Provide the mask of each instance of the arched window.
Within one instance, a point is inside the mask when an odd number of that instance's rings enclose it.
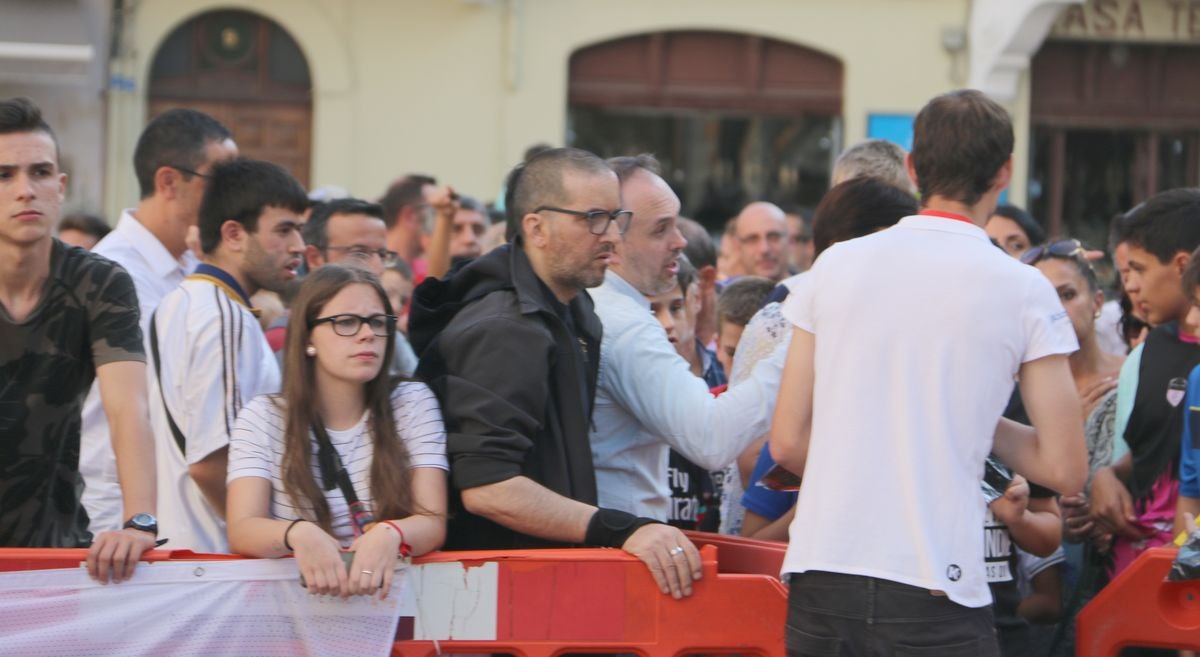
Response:
[[[626,37],[575,51],[570,61],[568,143],[607,156],[653,151],[664,165],[664,177],[680,195],[685,213],[716,229],[749,201],[764,199],[787,205],[813,207],[828,186],[832,161],[840,146],[843,68],[839,60],[817,51],[774,39],[737,33],[706,31],[675,31]]]
[[[243,156],[273,161],[289,169],[304,185],[308,186],[311,162],[311,78],[306,58],[295,40],[276,23],[251,12],[236,10],[220,10],[199,15],[174,30],[162,43],[153,60],[150,77],[148,119],[174,107],[185,107],[209,113],[230,128]]]

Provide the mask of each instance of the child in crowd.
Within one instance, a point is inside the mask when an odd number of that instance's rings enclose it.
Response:
[[[1183,288],[1183,275],[1193,251],[1200,245],[1200,189],[1177,189],[1159,193],[1134,212],[1121,231],[1121,241],[1127,245],[1129,270],[1125,283],[1126,290],[1139,304],[1152,327],[1144,343],[1131,353],[1122,367],[1118,388],[1116,435],[1127,443],[1129,452],[1122,455],[1123,445],[1117,442],[1113,465],[1097,469],[1092,481],[1090,511],[1101,531],[1114,533],[1112,575],[1122,572],[1143,550],[1167,543],[1173,539],[1179,483],[1180,444],[1186,408],[1184,401],[1187,376],[1200,361],[1200,348],[1188,316],[1192,305]]]
[[[1188,520],[1189,513],[1193,518],[1200,515],[1200,364],[1191,370],[1188,378],[1186,396],[1183,407],[1180,466],[1179,477],[1180,484],[1175,525],[1175,532],[1192,531],[1196,528]],[[1182,276],[1183,290],[1191,304],[1184,322],[1200,340],[1200,249],[1197,249],[1192,255]]]
[[[398,317],[397,328],[407,335],[409,304],[414,288],[414,278],[412,269],[407,262],[400,258],[394,258],[385,268],[381,276],[380,281]]]
[[[709,388],[718,388],[726,383],[725,372],[714,354],[695,338],[695,324],[699,309],[699,291],[695,270],[686,257],[680,255],[676,286],[661,295],[647,297],[651,305],[651,310],[662,325],[670,342],[691,367],[693,374],[704,379]],[[669,454],[668,475],[671,497],[668,524],[684,529],[716,532],[719,526],[720,492],[712,473],[693,463],[672,449]]]
[[[282,394],[258,396],[242,409],[232,434],[229,454],[228,533],[231,550],[247,556],[274,558],[293,553],[311,594],[388,595],[398,557],[422,554],[442,546],[446,529],[446,474],[445,433],[437,400],[424,384],[408,381],[396,385],[383,366],[391,359],[396,318],[376,276],[359,268],[326,265],[306,276],[291,311],[286,348],[287,380]],[[341,553],[348,548],[352,555],[348,569]]]

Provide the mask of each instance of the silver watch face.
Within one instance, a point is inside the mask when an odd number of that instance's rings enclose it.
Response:
[[[144,513],[138,513],[131,517],[130,523],[136,527],[141,528],[143,527],[148,528],[155,527],[157,524],[156,518],[150,514]]]

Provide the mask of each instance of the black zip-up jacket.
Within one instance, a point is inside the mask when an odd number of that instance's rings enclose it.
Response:
[[[428,279],[415,290],[409,323],[411,341],[420,358],[417,376],[428,383],[439,399],[445,421],[451,485],[447,549],[507,549],[562,546],[554,542],[521,534],[464,510],[460,491],[523,475],[564,496],[593,505],[598,501],[588,431],[596,386],[602,328],[589,295],[583,291],[568,304],[561,305],[538,278],[521,246],[505,245],[456,270],[444,279]]]

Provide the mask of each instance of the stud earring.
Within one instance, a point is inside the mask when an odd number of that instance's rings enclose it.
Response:
[[[316,350],[314,346],[310,345],[306,348],[305,352],[307,355],[311,357],[316,355]]]
[[[1094,317],[1095,319],[1099,319],[1102,315],[1102,310],[1099,310],[1094,313]]]

